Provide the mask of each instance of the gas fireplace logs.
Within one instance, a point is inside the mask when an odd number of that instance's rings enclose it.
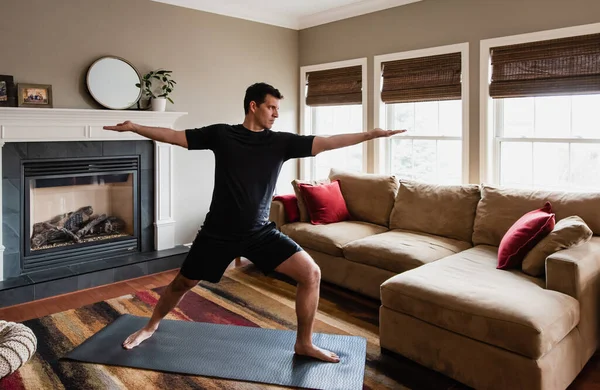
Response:
[[[117,237],[121,234],[125,227],[125,222],[120,218],[103,214],[99,215],[93,214],[93,208],[90,206],[85,206],[75,211],[59,215],[47,221],[35,223],[32,230],[31,245],[31,249],[42,249],[43,246],[47,246],[78,243],[100,237],[105,238],[111,238],[104,236],[109,235]]]

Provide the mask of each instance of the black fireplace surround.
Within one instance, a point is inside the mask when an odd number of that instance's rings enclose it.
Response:
[[[184,245],[161,251],[154,251],[154,146],[152,141],[80,141],[76,142],[29,142],[7,143],[2,147],[2,216],[4,255],[4,281],[0,281],[0,307],[8,306],[46,297],[132,278],[176,268],[180,265],[188,249]],[[133,225],[130,236],[100,242],[32,252],[30,248],[31,243],[29,213],[29,181],[33,178],[42,179],[50,177],[58,181],[56,173],[63,173],[66,180],[84,180],[92,175],[106,175],[118,179],[118,175],[130,174],[133,178]]]

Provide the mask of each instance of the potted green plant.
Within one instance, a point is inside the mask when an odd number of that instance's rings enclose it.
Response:
[[[151,71],[144,75],[141,83],[136,83],[136,86],[141,89],[143,84],[143,93],[151,102],[152,111],[165,111],[167,100],[174,103],[169,95],[173,92],[176,83],[172,78],[171,71],[159,69],[161,70]]]

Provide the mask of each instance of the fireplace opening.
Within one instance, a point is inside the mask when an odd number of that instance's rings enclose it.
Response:
[[[133,173],[118,175],[106,174],[54,179],[50,178],[32,178],[28,179],[30,199],[29,206],[30,211],[31,251],[35,251],[76,244],[124,237],[133,236]]]
[[[23,270],[27,272],[84,262],[132,251],[140,251],[139,155],[79,159],[23,160],[22,165],[23,180],[23,232],[26,239],[22,240]]]

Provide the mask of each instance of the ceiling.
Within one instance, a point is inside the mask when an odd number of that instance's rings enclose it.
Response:
[[[151,0],[158,2],[244,19],[298,30],[352,17],[417,2],[422,0],[280,0],[276,1],[268,0]]]

